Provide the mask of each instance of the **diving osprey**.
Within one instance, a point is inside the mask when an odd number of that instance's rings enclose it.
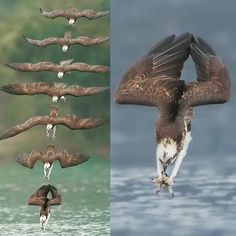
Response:
[[[6,66],[17,71],[28,72],[32,72],[51,71],[57,73],[58,78],[63,78],[64,74],[69,73],[72,71],[90,72],[95,73],[102,73],[109,72],[109,68],[108,66],[96,65],[89,65],[85,63],[72,63],[73,59],[69,59],[71,60],[62,61],[61,60],[60,65],[50,62],[44,61],[46,62],[41,62],[33,64],[31,63],[8,63],[4,65]]]
[[[27,120],[23,123],[19,124],[4,132],[0,133],[0,140],[5,139],[12,137],[33,127],[37,125],[46,125],[46,131],[47,137],[50,137],[50,133],[52,132],[52,138],[55,139],[56,125],[63,125],[73,130],[91,129],[102,125],[108,123],[108,120],[99,119],[93,118],[81,118],[75,115],[67,115],[62,117],[58,117],[58,108],[56,107],[51,107],[49,116],[36,116],[31,118]]]
[[[158,184],[157,195],[163,186],[167,186],[172,196],[174,195],[172,187],[182,161],[186,154],[188,146],[191,140],[191,122],[193,114],[193,107],[203,105],[224,103],[228,101],[230,97],[230,90],[231,86],[230,77],[227,69],[222,60],[217,56],[212,48],[201,38],[194,38],[191,34],[187,33],[176,38],[174,34],[166,38],[151,49],[152,50],[127,71],[122,80],[116,93],[116,102],[122,104],[131,104],[153,106],[158,107],[160,114],[156,126],[157,151],[156,153],[158,178],[154,178],[153,182]],[[190,54],[195,64],[197,75],[197,81],[188,83],[183,80],[180,80],[181,72],[184,63],[188,57]],[[166,171],[168,166],[174,164],[171,174],[168,176]]]
[[[86,96],[98,94],[108,89],[107,87],[91,87],[85,88],[78,85],[73,85],[67,86],[66,84],[60,83],[55,83],[51,85],[45,82],[34,82],[36,83],[28,84],[29,83],[13,84],[5,85],[0,88],[0,90],[4,91],[4,92],[16,95],[29,95],[46,94],[52,97],[52,102],[55,103],[59,101],[59,100],[63,100],[65,102],[66,100],[65,96],[68,95],[78,97],[82,96]]]
[[[37,161],[41,160],[44,165],[44,177],[49,180],[54,161],[58,160],[60,162],[61,168],[65,168],[79,165],[89,160],[90,157],[86,155],[78,153],[69,154],[66,150],[55,150],[55,149],[54,145],[48,145],[46,152],[42,152],[40,151],[34,150],[29,154],[24,153],[20,154],[16,157],[16,161],[23,166],[32,169]]]
[[[38,189],[35,193],[31,195],[28,201],[28,205],[34,205],[39,206],[41,207],[40,212],[40,228],[43,230],[45,230],[47,224],[51,214],[50,209],[52,205],[61,205],[62,201],[61,195],[55,187],[51,185],[44,185]],[[51,199],[48,198],[49,191],[51,194]]]
[[[70,32],[66,32],[64,35],[64,38],[60,38],[52,37],[41,40],[36,40],[28,38],[24,36],[23,36],[26,41],[33,45],[40,47],[45,47],[49,45],[53,45],[56,44],[62,47],[62,51],[65,52],[67,52],[70,47],[71,46],[77,44],[84,46],[89,46],[94,45],[101,44],[108,41],[109,39],[109,37],[102,37],[92,38],[84,36],[82,36],[72,39],[71,34]]]
[[[78,10],[74,7],[70,7],[69,10],[56,10],[49,12],[45,11],[40,8],[40,11],[43,16],[47,18],[54,19],[58,17],[62,17],[67,19],[70,26],[71,26],[76,22],[78,18],[84,17],[90,20],[96,19],[104,16],[110,13],[108,12],[110,11],[103,11],[97,12],[93,10],[89,9],[88,9],[81,11]]]

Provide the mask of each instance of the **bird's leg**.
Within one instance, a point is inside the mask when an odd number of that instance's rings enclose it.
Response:
[[[50,133],[48,129],[46,129],[46,136],[49,137],[50,137]]]
[[[53,132],[52,137],[53,141],[55,138],[56,128],[56,124],[53,128]]]

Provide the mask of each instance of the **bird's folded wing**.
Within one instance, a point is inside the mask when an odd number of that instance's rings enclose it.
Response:
[[[66,66],[66,71],[79,71],[84,72],[101,73],[105,73],[110,71],[110,68],[108,66],[98,65],[91,65],[84,63],[72,63],[74,64],[70,64]]]
[[[55,71],[55,68],[57,65],[51,62],[41,62],[33,64],[31,63],[12,63],[4,64],[8,67],[18,71],[28,72],[32,72],[49,71]]]
[[[78,165],[83,163],[89,160],[90,157],[86,155],[78,153],[74,154],[69,154],[66,152],[59,152],[57,156],[59,161],[62,168],[65,168]]]
[[[197,106],[202,105],[223,103],[227,101],[230,97],[230,93],[231,85],[230,76],[228,71],[222,60],[217,56],[215,54],[214,50],[202,39],[199,38],[194,40],[191,47],[191,55],[196,67],[197,75],[197,82],[192,82],[186,85],[186,89],[181,99],[180,104],[185,108]]]
[[[33,151],[29,154],[24,153],[17,155],[16,160],[17,162],[23,166],[24,166],[31,169],[33,168],[37,160],[39,160],[42,154],[41,152],[37,151]]]
[[[49,190],[50,192],[51,186],[52,185],[43,185],[43,186],[39,188],[36,192],[31,195],[28,201],[28,205],[41,205],[45,203],[45,198],[46,200]]]
[[[66,115],[68,116],[61,117],[56,118],[55,123],[56,124],[62,124],[66,126],[71,129],[88,129],[95,128],[104,124],[108,123],[109,121],[110,120],[106,120],[94,118],[80,118],[74,115]]]
[[[132,104],[143,105],[156,106],[160,103],[159,98],[163,98],[164,92],[168,91],[166,100],[170,98],[169,94],[172,92],[167,89],[173,89],[172,82],[176,85],[181,87],[183,84],[183,82],[173,82],[180,77],[184,62],[185,62],[189,55],[190,45],[192,38],[191,34],[187,33],[175,38],[175,35],[171,35],[163,40],[151,49],[146,56],[145,56],[126,72],[122,79],[118,89],[116,93],[116,102],[125,104]],[[147,89],[152,90],[151,93],[144,91]],[[162,82],[166,79],[167,83]],[[168,87],[163,88],[164,84]],[[136,88],[137,92],[133,93]],[[126,93],[126,96],[123,95]]]
[[[62,200],[61,195],[55,187],[51,185],[50,189],[52,197],[48,202],[48,205],[61,205]]]
[[[9,84],[1,87],[1,90],[8,93],[18,95],[26,95],[43,94],[47,94],[51,87],[50,85],[44,82],[38,82],[34,83],[27,83],[13,84]]]
[[[110,88],[106,87],[89,87],[85,88],[78,85],[72,85],[70,86],[69,86],[63,89],[61,92],[62,93],[66,95],[77,96],[84,96],[96,94],[100,93]]]
[[[49,117],[47,116],[37,116],[29,119],[23,123],[21,124],[19,124],[4,132],[0,133],[0,140],[9,138],[14,136],[31,128],[36,125],[44,124],[44,125],[48,123]]]

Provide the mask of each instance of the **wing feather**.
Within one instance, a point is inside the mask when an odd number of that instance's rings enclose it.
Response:
[[[63,10],[56,10],[49,12],[46,11],[41,8],[40,7],[40,11],[43,16],[47,18],[53,19],[57,17],[65,17],[67,13],[67,11]]]
[[[50,191],[52,195],[52,197],[47,203],[49,206],[54,205],[61,205],[62,201],[61,195],[55,187],[51,185],[50,187]]]
[[[31,44],[39,47],[46,47],[46,46],[60,43],[60,39],[55,37],[51,37],[41,40],[30,39],[30,38],[23,36],[26,41]]]
[[[189,107],[192,107],[202,105],[213,104],[224,103],[228,101],[230,97],[231,84],[229,72],[228,72],[227,68],[221,59],[217,56],[212,48],[202,39],[199,38],[194,40],[191,47],[191,55],[196,67],[197,75],[197,82],[193,82],[186,85],[186,89],[180,102],[183,108],[186,109]]]
[[[39,188],[36,192],[31,195],[28,201],[28,205],[37,205],[41,206],[46,203],[45,202],[47,198],[48,193],[50,190],[51,186],[49,185],[43,185],[43,186]]]
[[[110,68],[108,66],[98,65],[91,65],[84,63],[75,63],[71,64],[65,66],[65,71],[79,71],[84,72],[101,73],[105,73],[110,71]]]
[[[80,36],[80,37],[73,39],[72,38],[70,42],[72,46],[74,44],[79,44],[84,46],[88,46],[100,44],[104,43],[108,41],[109,41],[110,38],[108,37],[102,37],[92,38],[84,36]]]
[[[16,157],[16,161],[23,166],[24,166],[31,169],[33,168],[37,160],[39,160],[42,155],[42,152],[37,151],[33,151],[29,154],[25,154],[27,153],[20,154]]]

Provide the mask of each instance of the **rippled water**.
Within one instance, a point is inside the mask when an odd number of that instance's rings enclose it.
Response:
[[[183,236],[212,235],[216,236],[229,235],[235,235],[236,229],[235,219],[236,211],[236,176],[235,169],[232,163],[235,163],[235,157],[227,158],[221,163],[217,163],[213,161],[202,162],[190,160],[183,164],[182,169],[176,179],[174,187],[175,197],[170,200],[167,190],[163,190],[159,195],[159,199],[155,194],[155,187],[151,181],[151,177],[157,176],[153,169],[149,168],[134,168],[122,170],[114,169],[112,172],[112,235],[158,235],[162,236],[166,235]]]
[[[110,235],[109,180],[109,165],[108,161],[100,160],[90,160],[88,163],[74,168],[61,169],[57,163],[53,168],[50,183],[56,186],[62,194],[62,206],[52,206],[51,211],[51,216],[45,232],[41,232],[39,225],[39,207],[35,206],[27,206],[28,197],[41,186],[48,183],[42,179],[42,165],[38,164],[34,170],[29,170],[20,166],[16,163],[12,164],[1,164],[0,181],[0,234],[1,236],[28,235],[80,235],[84,236],[91,235]]]

